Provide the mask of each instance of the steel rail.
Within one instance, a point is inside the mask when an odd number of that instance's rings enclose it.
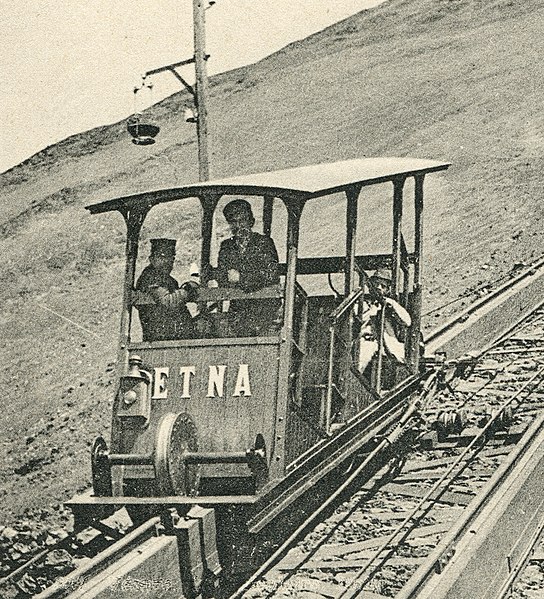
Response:
[[[30,559],[4,577],[0,579],[0,589],[6,584],[12,581],[20,575],[23,574],[48,554],[57,549],[64,548],[64,546],[75,540],[76,535],[73,533],[56,542],[52,545],[41,551],[36,554]]]
[[[62,587],[55,592],[67,591],[68,582],[72,577],[76,578],[100,566],[104,561],[113,557],[122,550],[121,546],[126,547],[133,543],[137,543],[138,537],[151,529],[157,523],[158,519],[152,519],[103,552],[98,555],[88,564],[82,568],[78,568],[70,575],[47,589],[39,595],[42,599],[53,596],[51,594],[55,586]],[[369,455],[365,459],[350,476],[348,480],[339,488],[335,492],[319,509],[313,516],[310,522],[304,522],[279,549],[283,547],[290,541],[291,545],[322,513],[327,508],[354,482],[368,464],[372,457],[374,457],[392,440],[388,439],[383,439],[381,444]],[[521,393],[543,370],[542,368],[538,373],[531,378],[514,396],[510,398],[488,422],[480,434],[473,441],[465,451],[464,454],[475,444],[477,438],[481,438],[482,434],[489,429],[492,425],[501,415],[506,407],[516,400]],[[45,554],[52,549],[48,549],[33,558],[28,562],[6,577],[16,576],[16,572],[22,572],[21,568],[29,567],[30,562],[35,563]],[[264,573],[273,565],[271,561],[278,551],[254,574],[254,578],[260,572]],[[234,599],[241,596],[250,585],[253,577],[231,597]],[[496,347],[496,343],[503,342],[514,327],[512,328],[490,347]],[[454,476],[452,480],[461,474],[468,464],[468,461],[458,473]],[[497,294],[493,293],[490,297],[482,298],[488,301],[495,298]],[[66,543],[68,539],[62,539],[58,544],[53,547],[62,546],[62,543]],[[537,266],[533,264],[529,270],[529,274],[535,271]],[[433,501],[437,501],[445,491],[445,488]],[[511,281],[506,287],[510,288],[516,281]],[[481,352],[481,354],[494,352],[488,347],[488,351]],[[367,564],[363,570],[364,573],[370,564]],[[390,537],[387,544],[391,543]],[[519,322],[513,326],[519,326]],[[394,432],[398,432],[398,426]],[[276,561],[282,557],[280,556]]]
[[[503,587],[498,592],[496,599],[507,599],[513,586],[519,577],[527,563],[528,563],[536,545],[541,541],[544,530],[544,517],[539,522],[538,527],[531,537],[531,539],[526,549],[521,556],[517,565],[512,570],[510,575],[503,585]]]
[[[493,371],[493,375],[488,378],[480,387],[471,393],[465,398],[461,402],[457,409],[462,409],[483,390],[494,382],[498,376],[500,371],[506,367],[504,366],[509,366],[513,364],[517,359],[515,358],[509,360],[506,364],[501,364],[501,370],[495,369],[489,369],[479,371],[481,372],[486,372]],[[481,358],[488,355],[491,350],[488,350],[480,354],[479,358]],[[456,390],[456,386],[453,389],[454,393]],[[502,340],[508,340],[508,337]]]
[[[534,347],[530,348],[507,348],[500,350],[491,350],[485,354],[492,356],[503,355],[507,355],[515,353],[523,355],[528,354],[536,353],[541,352],[539,353],[544,353],[544,347]]]
[[[299,567],[307,563],[319,550],[342,524],[346,522],[354,512],[355,512],[359,509],[359,505],[353,505],[328,533],[313,546],[300,562],[298,565]],[[419,410],[422,410],[426,400],[429,398],[436,385],[436,371],[432,371],[430,375],[424,383],[422,387],[421,393],[418,398]],[[284,577],[280,584],[284,584],[297,571],[293,570]],[[374,489],[371,489],[367,494],[368,497],[373,493]]]
[[[428,507],[419,517],[420,520],[433,506],[447,490],[449,484],[459,477],[477,454],[477,452],[466,461],[458,471],[454,473],[444,488],[440,490],[440,485],[455,469],[469,453],[474,447],[487,433],[487,432],[501,416],[504,410],[513,402],[543,373],[544,369],[541,369],[512,396],[501,407],[486,424],[479,434],[466,449],[457,460],[421,501],[410,516],[408,516],[398,529],[396,534],[402,531],[402,527],[411,520],[418,510],[433,493],[439,492],[436,496],[432,498],[432,503]],[[310,524],[306,521],[269,559],[230,599],[237,599],[242,596],[246,591],[269,571],[281,558],[285,552],[295,541],[300,536],[304,533],[304,529],[308,528]],[[472,393],[463,405],[477,393],[494,381],[496,377],[492,377],[487,381],[476,391]],[[316,550],[305,557],[304,561],[308,561]],[[383,546],[373,559],[374,562],[383,550]],[[386,545],[389,545],[394,538],[388,537]],[[285,583],[289,576],[288,574],[280,583],[280,585]],[[363,570],[363,572],[369,568],[372,563],[368,563]],[[319,510],[315,517],[317,517],[323,510]],[[434,381],[432,375],[429,381]],[[415,526],[406,532],[408,534]],[[479,357],[488,352],[484,351]],[[361,468],[365,466],[365,464],[361,464]],[[343,594],[338,597],[344,597]],[[511,334],[511,330],[507,334]],[[390,553],[393,554],[395,550]]]
[[[13,579],[18,579],[33,566],[38,563],[49,554],[58,549],[62,549],[71,544],[81,545],[81,542],[77,538],[81,531],[75,531],[63,538],[58,540],[51,545],[35,554],[27,561],[5,576],[0,579],[0,589],[8,583],[17,584]],[[100,523],[95,523],[88,528],[93,528],[99,533],[106,537],[110,537],[114,541],[118,540],[124,536],[114,529],[107,530],[110,528],[105,526],[99,528]],[[116,539],[114,533],[118,535]]]
[[[129,533],[123,538],[100,553],[86,564],[79,568],[77,568],[67,576],[62,578],[36,596],[36,599],[46,599],[65,596],[70,590],[71,583],[75,583],[84,576],[100,567],[111,558],[115,557],[121,552],[140,540],[141,537],[149,533],[160,523],[160,517],[156,516],[150,519]]]
[[[398,599],[414,599],[438,564],[445,558],[449,559],[452,555],[453,546],[477,517],[485,507],[485,503],[490,495],[500,491],[500,485],[504,483],[506,478],[519,463],[529,444],[533,444],[542,434],[544,426],[544,414],[541,414],[527,430],[524,436],[525,442],[513,450],[507,461],[500,465],[498,469],[477,496],[478,500],[475,506],[472,502],[470,507],[441,541],[429,558],[410,579],[398,595]]]
[[[402,426],[406,424],[419,408],[418,402],[412,402],[405,413],[399,421],[393,431],[385,438],[380,443],[363,461],[341,486],[331,495],[327,499],[310,517],[306,519],[268,559],[229,599],[240,599],[247,590],[267,573],[274,565],[278,563],[300,536],[306,532],[322,514],[325,511],[349,488],[379,454],[387,448],[398,439],[402,431]]]
[[[528,328],[540,319],[544,319],[544,300],[532,312],[519,322],[506,331],[486,348],[482,351],[482,355],[493,354],[501,344],[508,340],[515,335],[519,335],[519,333]],[[531,270],[528,274],[532,274]]]
[[[445,323],[432,331],[426,339],[427,343],[434,341],[445,334],[457,324],[466,321],[468,317],[486,304],[499,297],[524,279],[529,277],[533,274],[540,268],[544,267],[544,257],[541,257],[532,264],[528,266],[526,270],[509,280],[475,302],[457,314]],[[504,334],[507,334],[520,323],[518,322],[513,325],[510,330]]]
[[[474,458],[484,445],[479,446],[473,455],[468,454],[481,439],[485,439],[486,434],[492,427],[494,423],[511,404],[537,379],[544,375],[544,367],[542,367],[510,398],[506,401],[502,405],[473,439],[465,449],[430,489],[411,512],[399,525],[394,533],[380,546],[375,554],[338,597],[337,599],[350,599],[359,595],[365,585],[373,576],[376,572],[376,568],[362,581],[360,580],[369,569],[380,559],[378,567],[383,565],[396,551],[399,544],[406,539],[409,534],[415,527],[420,519],[426,515],[447,490],[448,486],[463,472],[470,463],[470,459]],[[418,521],[412,522],[412,528],[405,528],[415,518],[419,511],[427,502],[431,502],[418,517]],[[400,536],[395,546],[389,549],[384,557],[379,556]],[[462,468],[449,479],[448,478],[460,464]],[[444,488],[439,488],[445,483]],[[437,495],[432,497],[436,491]],[[467,461],[463,461],[468,456]]]
[[[527,350],[523,351],[515,348],[502,350],[494,348],[511,339],[515,332],[517,334],[522,330],[531,324],[534,324],[534,320],[529,319],[541,309],[539,308],[529,316],[526,320],[519,323],[517,327],[508,331],[493,344],[491,346],[475,356],[475,358],[480,359],[486,356],[491,356],[515,353],[527,353]],[[478,372],[493,372],[493,375],[482,384],[479,388],[472,392],[462,400],[457,410],[464,408],[471,400],[475,398],[477,394],[493,383],[501,371],[506,367],[515,363],[517,358],[513,357],[501,365],[500,369],[494,368],[487,368],[478,370]],[[544,354],[544,346],[540,348],[530,348],[530,352],[540,352]],[[457,387],[450,388],[454,396],[457,396]],[[453,363],[457,362],[453,359]],[[446,366],[449,364],[446,361]]]

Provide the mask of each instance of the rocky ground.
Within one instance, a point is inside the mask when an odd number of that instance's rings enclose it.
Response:
[[[544,596],[544,562],[541,560],[529,563],[511,595],[511,599],[542,599]],[[541,545],[539,549],[540,553],[544,550],[544,546]]]

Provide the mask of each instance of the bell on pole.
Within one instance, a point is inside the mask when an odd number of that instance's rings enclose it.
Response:
[[[184,110],[184,120],[189,123],[196,123],[198,119],[198,115],[194,109],[190,107],[186,107]]]

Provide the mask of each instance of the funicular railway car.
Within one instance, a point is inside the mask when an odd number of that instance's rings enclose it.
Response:
[[[70,506],[80,524],[99,517],[114,505],[151,510],[173,505],[183,512],[195,505],[215,507],[219,511],[240,508],[248,532],[257,534],[321,480],[370,446],[375,436],[391,427],[406,408],[407,397],[418,389],[420,362],[421,277],[424,180],[427,174],[447,169],[448,163],[408,158],[365,158],[252,175],[147,192],[88,206],[91,214],[120,211],[127,226],[126,259],[118,363],[119,384],[114,403],[110,448],[102,438],[96,440],[92,452],[93,491],[70,500]],[[192,331],[184,338],[140,339],[137,313],[158,301],[156,295],[136,290],[140,234],[147,215],[162,204],[175,202],[181,205],[197,197],[201,207],[200,286],[191,285]],[[283,214],[282,239],[276,234],[279,253],[286,259],[278,264],[275,284],[246,290],[232,282],[227,286],[214,285],[214,216],[232,197],[249,199],[265,237],[270,237],[277,216]],[[300,227],[303,214],[313,215],[317,203],[329,202],[340,195],[345,203],[345,250],[341,255],[300,256]],[[379,215],[391,230],[391,252],[379,254],[357,253],[358,226],[365,217],[366,188],[383,183],[392,193],[391,212]],[[269,302],[268,326],[245,331],[232,326],[232,307],[237,305],[237,318],[244,318],[244,307],[255,301]],[[388,311],[400,305],[410,318],[396,334],[395,347],[387,347]],[[304,278],[336,279],[336,293],[319,285],[311,291]],[[372,294],[372,279],[378,274],[391,282],[387,294]],[[413,208],[407,216],[403,193],[409,178]],[[409,218],[413,227],[412,241],[407,245],[402,224]],[[375,348],[362,371],[360,354],[370,346]]]

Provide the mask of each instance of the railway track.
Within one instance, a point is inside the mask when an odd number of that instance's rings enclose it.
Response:
[[[542,431],[544,399],[544,309],[539,309],[477,360],[458,363],[442,370],[437,391],[424,408],[423,417],[432,430],[419,436],[418,445],[395,472],[382,471],[311,532],[292,546],[288,553],[270,568],[262,569],[232,597],[255,598],[259,597],[351,598],[416,597],[423,582],[431,572],[441,573],[454,553],[454,542],[474,520],[485,501],[501,483],[508,469],[523,457],[524,447]],[[514,582],[514,576],[501,592],[504,597]]]
[[[62,535],[55,542],[45,543],[39,547],[31,558],[21,565],[14,562],[5,566],[10,570],[0,581],[0,597],[10,598],[34,596],[54,585],[55,581],[67,576],[76,569],[80,573],[92,559],[101,554],[114,544],[125,539],[130,531],[131,525],[130,518],[125,513],[117,512],[114,516],[103,521],[97,521],[93,527],[88,527],[83,530]]]
[[[524,452],[544,429],[544,393],[541,384],[544,373],[544,309],[540,308],[476,360],[470,357],[440,364],[426,386],[423,401],[413,405],[412,425],[417,424],[418,443],[408,455],[399,455],[397,461],[373,477],[302,538],[294,534],[232,597],[357,597],[376,599],[383,597],[415,598],[423,582],[447,568],[456,544],[484,508],[486,499],[498,489],[515,464],[524,459]],[[115,588],[117,596],[144,589],[148,596],[189,597],[186,584],[167,569],[183,547],[182,571],[203,570],[192,577],[194,586],[204,578],[206,569],[218,571],[217,553],[209,552],[201,556],[199,536],[191,537],[196,527],[202,533],[204,515],[179,518],[175,512],[166,511],[162,518],[155,518],[132,530],[97,520],[95,528],[75,533],[44,550],[0,581],[3,597],[107,596]],[[161,552],[172,556],[164,571],[145,571],[145,557]],[[49,568],[54,556],[66,558],[66,568]],[[509,578],[507,590],[512,587],[523,570],[519,565]],[[525,564],[538,540],[537,535],[525,549]],[[116,586],[125,569],[131,573],[123,588]],[[222,596],[211,586],[206,596]],[[336,505],[344,495],[341,488],[336,494]],[[135,569],[134,560],[141,559],[141,569]],[[347,473],[354,482],[358,472]],[[414,420],[416,406],[420,415]],[[310,528],[303,523],[298,530]],[[200,549],[195,550],[194,537]]]

